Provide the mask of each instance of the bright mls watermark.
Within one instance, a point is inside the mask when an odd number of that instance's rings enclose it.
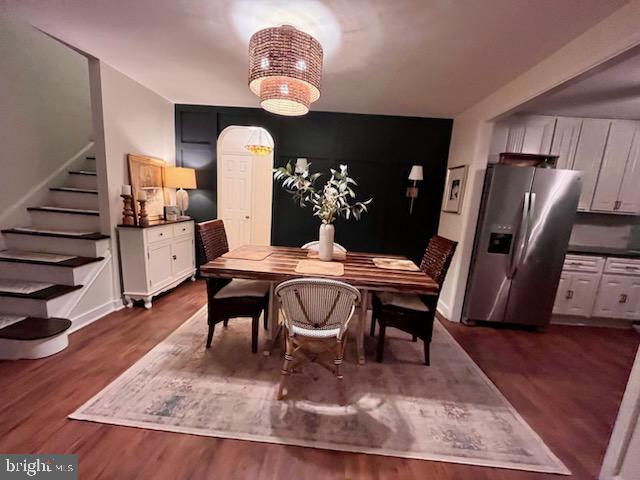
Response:
[[[51,480],[78,480],[78,459],[77,455],[60,455],[38,454],[23,455],[19,454],[0,454],[0,480],[44,479]]]

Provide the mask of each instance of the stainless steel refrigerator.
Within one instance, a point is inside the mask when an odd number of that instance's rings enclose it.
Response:
[[[581,180],[577,171],[490,164],[486,174],[469,278],[467,285],[463,314],[463,320],[499,322],[537,326],[543,326],[549,322],[581,191]]]

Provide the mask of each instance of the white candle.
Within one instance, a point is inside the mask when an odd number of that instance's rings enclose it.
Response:
[[[121,190],[122,195],[126,195],[130,196],[132,191],[132,189],[131,185],[122,185],[122,192]]]
[[[140,190],[137,195],[137,199],[139,200],[146,201],[147,199],[147,194],[145,190]]]

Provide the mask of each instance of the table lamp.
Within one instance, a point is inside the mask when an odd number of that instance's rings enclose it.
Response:
[[[197,187],[196,183],[195,170],[191,168],[175,167],[164,167],[164,187],[178,189],[176,193],[176,204],[181,214],[180,219],[185,219],[190,217],[185,216],[185,212],[188,208],[189,204],[189,199],[188,194],[184,189],[196,189]]]
[[[415,199],[418,195],[418,191],[417,182],[423,180],[423,167],[420,165],[413,165],[410,172],[408,179],[413,182],[412,186],[407,188],[406,196],[411,198],[410,207],[410,214],[412,213],[413,205]]]

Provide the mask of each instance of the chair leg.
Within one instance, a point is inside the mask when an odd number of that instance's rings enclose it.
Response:
[[[425,339],[424,344],[424,350],[425,364],[426,366],[430,366],[430,344],[431,342]]]
[[[268,310],[269,310],[268,306],[264,309],[263,314],[263,321],[264,325],[263,326],[264,330],[268,330]]]
[[[381,363],[383,360],[384,349],[384,345],[386,329],[386,325],[383,320],[379,320],[379,332],[377,350],[377,362]]]
[[[373,337],[375,336],[375,332],[376,320],[375,311],[373,311],[372,314],[371,325],[370,336]]]
[[[257,316],[252,317],[252,330],[251,347],[252,353],[256,353],[258,348],[258,344],[259,322],[260,318],[258,314]]]
[[[415,334],[413,334],[412,339],[413,342],[417,342],[418,336]]]
[[[278,390],[277,397],[278,400],[282,400],[287,394],[286,387],[287,381],[290,374],[290,367],[293,360],[293,346],[292,342],[289,338],[287,332],[283,332],[284,335],[287,335],[286,342],[286,350],[284,362],[281,371],[281,378]]]
[[[210,348],[211,347],[212,339],[214,334],[215,324],[210,324],[208,328],[208,333],[207,337],[206,348]]]
[[[347,401],[345,391],[344,378],[342,372],[342,366],[346,341],[346,336],[342,340],[337,340],[336,351],[336,358],[334,361],[338,395],[339,404],[343,406],[347,404]]]
[[[223,325],[225,328],[228,327],[228,323],[229,319],[227,318],[226,317],[223,321]]]

